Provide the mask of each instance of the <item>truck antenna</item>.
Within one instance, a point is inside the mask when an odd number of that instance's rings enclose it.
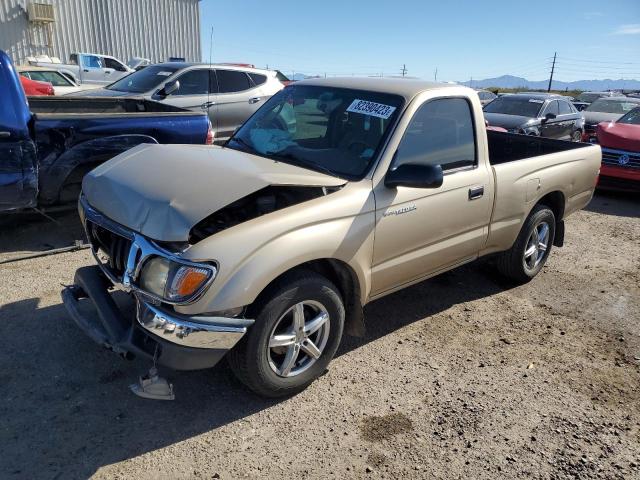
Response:
[[[209,81],[208,83],[209,87],[207,93],[207,101],[205,110],[206,110],[208,115],[208,111],[211,106],[210,97],[211,90],[213,86],[212,83],[212,78],[216,78],[215,79],[217,83],[217,76],[214,77],[212,74],[212,62],[213,40],[213,34],[214,30],[212,24],[211,28],[210,39],[209,66]],[[210,122],[210,117],[209,120]]]

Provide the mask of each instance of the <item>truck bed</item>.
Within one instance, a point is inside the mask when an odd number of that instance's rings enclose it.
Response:
[[[151,114],[155,116],[172,115],[188,115],[202,116],[201,112],[195,112],[170,105],[141,98],[127,97],[41,97],[29,97],[29,105],[32,113],[36,114],[39,118],[54,116],[58,117],[63,116],[113,116],[138,114],[142,116]]]
[[[578,143],[526,135],[493,131],[487,131],[489,158],[491,165],[497,165],[514,161],[527,159],[544,155],[588,147],[592,145],[585,143]]]

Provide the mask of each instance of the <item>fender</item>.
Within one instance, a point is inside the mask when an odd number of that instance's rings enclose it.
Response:
[[[58,201],[61,189],[71,173],[78,167],[85,165],[96,166],[131,148],[143,143],[158,143],[156,139],[148,135],[130,134],[95,138],[72,146],[56,158],[48,158],[41,162],[39,204],[51,204]],[[50,154],[55,156],[55,151]]]

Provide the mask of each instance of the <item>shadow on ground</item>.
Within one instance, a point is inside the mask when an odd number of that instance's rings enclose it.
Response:
[[[595,196],[585,210],[597,213],[626,217],[640,217],[640,193],[621,192],[601,190],[597,190]]]
[[[61,304],[38,309],[39,299],[30,299],[0,306],[0,338],[10,339],[0,351],[2,397],[0,408],[3,424],[0,434],[0,442],[3,446],[0,474],[3,478],[87,478],[102,466],[125,460],[216,429],[286,400],[266,400],[253,395],[236,381],[223,362],[213,370],[194,372],[164,372],[174,384],[177,398],[172,402],[151,401],[137,398],[127,388],[150,364],[141,360],[126,361],[99,347],[81,333],[72,323]],[[454,305],[493,295],[508,287],[500,284],[486,264],[481,263],[458,269],[372,303],[365,311],[367,333],[365,338],[345,338],[337,355],[342,355],[416,321],[432,316]]]

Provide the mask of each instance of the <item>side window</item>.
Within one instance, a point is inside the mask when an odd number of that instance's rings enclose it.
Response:
[[[106,68],[111,68],[117,71],[119,71],[123,72],[127,71],[125,67],[119,62],[113,59],[104,56],[103,60]]]
[[[559,115],[558,101],[551,101],[547,106],[544,111],[543,116],[544,116],[549,113],[553,113],[555,116]]]
[[[267,82],[267,78],[265,75],[253,73],[249,73],[248,75],[249,75],[255,86],[259,86]]]
[[[422,164],[441,165],[444,171],[462,167],[472,166],[476,164],[476,153],[473,117],[469,103],[463,98],[449,98],[430,101],[422,105],[414,115],[400,143],[393,167],[406,163],[413,164]]]
[[[91,55],[83,55],[82,57],[83,67],[86,68],[94,69],[98,69],[102,68],[102,65],[99,57]]]
[[[566,115],[571,114],[573,113],[571,108],[568,102],[564,101],[558,101],[559,107],[559,114],[562,115]]]
[[[190,70],[177,78],[180,84],[179,89],[171,95],[175,96],[198,95],[205,95],[208,93],[209,85],[209,70],[201,69],[194,70]]]
[[[217,70],[218,88],[219,93],[227,93],[240,92],[252,88],[248,75],[244,72],[240,71],[226,70]]]

